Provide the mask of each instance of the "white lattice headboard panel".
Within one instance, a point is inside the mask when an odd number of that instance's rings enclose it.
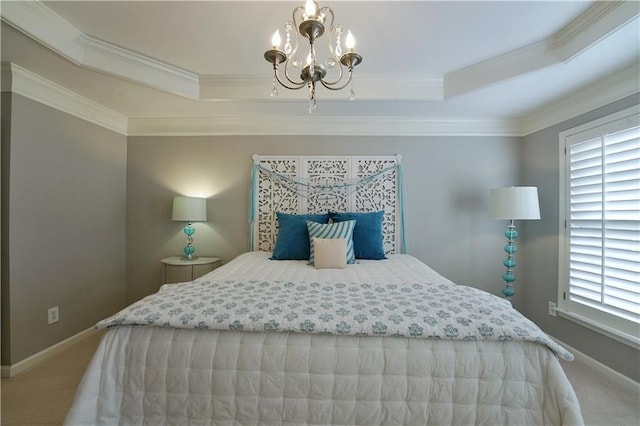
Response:
[[[276,211],[294,214],[315,213],[324,213],[330,210],[341,212],[368,212],[384,210],[383,229],[383,238],[385,253],[400,253],[402,241],[402,195],[400,166],[401,156],[254,156],[254,163],[252,189],[251,236],[250,246],[251,250],[272,251],[277,237],[277,222]]]

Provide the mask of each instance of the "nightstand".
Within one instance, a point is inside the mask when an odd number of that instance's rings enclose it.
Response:
[[[162,259],[161,262],[163,265],[162,280],[164,284],[172,283],[187,282],[194,280],[212,271],[221,266],[221,259],[212,257],[200,257],[190,260],[177,256],[173,256]]]

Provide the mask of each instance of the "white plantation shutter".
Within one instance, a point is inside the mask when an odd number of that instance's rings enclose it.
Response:
[[[632,116],[617,120],[570,135],[566,137],[565,187],[565,245],[567,261],[564,287],[560,307],[635,338],[639,338],[640,322],[640,128],[638,113]]]

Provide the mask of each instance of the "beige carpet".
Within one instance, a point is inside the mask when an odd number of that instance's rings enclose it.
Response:
[[[72,402],[76,388],[96,348],[102,332],[95,332],[70,348],[10,379],[2,379],[1,388],[1,425],[8,426],[61,425]],[[631,393],[617,387],[604,375],[579,362],[568,363],[562,362],[563,366],[578,395],[586,425],[591,426],[640,426],[640,395],[638,391]]]
[[[78,385],[97,347],[98,343],[104,332],[96,331],[81,340],[68,349],[61,352],[21,373],[9,379],[2,379],[0,393],[1,402],[0,417],[0,424],[4,426],[22,426],[61,425],[71,405]]]
[[[568,362],[561,361],[561,364],[579,399],[585,424],[591,426],[640,426],[640,384],[634,392],[630,392],[613,383],[603,372],[593,369],[580,361]]]

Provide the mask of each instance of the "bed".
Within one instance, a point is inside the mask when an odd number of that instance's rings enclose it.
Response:
[[[296,171],[289,167],[285,181],[275,168],[253,170],[255,188],[261,192],[253,202],[253,249],[193,282],[163,285],[161,289],[97,324],[107,330],[83,378],[65,423],[69,425],[159,424],[192,425],[458,425],[480,424],[583,425],[578,400],[558,361],[574,357],[513,308],[508,301],[472,287],[455,284],[413,256],[401,253],[398,235],[401,204],[396,196],[362,195],[363,188],[390,188],[395,194],[400,186],[397,166],[388,174],[376,159],[365,158],[367,176],[381,177],[383,183],[361,177],[353,181],[359,188],[353,192],[322,175],[323,188],[313,196],[274,196],[272,192],[310,186],[308,180],[287,181]],[[324,171],[330,171],[335,157],[319,160]],[[320,201],[339,204],[340,211],[316,205]],[[351,167],[337,167],[341,170],[365,170],[349,157]],[[299,256],[291,242],[305,243]],[[356,198],[369,207],[360,209]],[[300,212],[300,206],[313,207]]]
[[[565,425],[582,423],[578,401],[557,359],[572,357],[502,299],[473,288],[453,284],[410,255],[389,255],[387,260],[361,261],[344,269],[315,269],[303,261],[272,261],[268,252],[249,252],[194,282],[166,285],[161,290],[98,324],[108,329],[84,377],[66,423],[71,425],[98,424],[359,424],[438,424],[498,424]]]

